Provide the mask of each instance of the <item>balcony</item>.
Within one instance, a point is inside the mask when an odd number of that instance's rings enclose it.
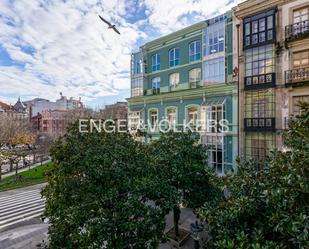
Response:
[[[276,78],[276,74],[274,73],[267,73],[269,74],[264,74],[251,76],[245,77],[245,82],[244,89],[247,90],[251,90],[265,88],[275,87]]]
[[[309,37],[309,20],[308,20],[300,22],[285,26],[285,37],[286,41],[290,41],[300,39],[307,37]]]
[[[245,118],[244,121],[244,125],[245,131],[275,131],[275,118]]]
[[[306,84],[304,83],[309,83],[309,67],[305,67],[305,68],[292,69],[292,70],[285,71],[285,85],[288,86],[300,86]]]

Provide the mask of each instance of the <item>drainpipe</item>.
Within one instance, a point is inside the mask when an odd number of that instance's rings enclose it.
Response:
[[[239,121],[240,115],[239,116],[240,108],[240,91],[239,76],[240,72],[239,67],[239,48],[240,44],[239,43],[240,41],[239,36],[239,32],[240,24],[238,24],[236,25],[237,31],[237,63],[238,73],[237,77],[238,91],[238,110],[237,114],[238,126],[238,158],[240,155],[240,151],[239,153],[240,147],[240,119]]]

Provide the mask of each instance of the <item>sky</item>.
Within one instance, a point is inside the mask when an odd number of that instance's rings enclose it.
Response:
[[[80,97],[87,106],[98,108],[117,101],[121,101],[130,96],[130,57],[132,52],[136,52],[140,46],[150,41],[195,23],[223,13],[238,4],[242,0],[139,0],[0,0],[0,101],[14,104],[19,96],[23,100],[29,100],[37,97],[49,99],[55,101],[61,92],[66,96],[76,98]],[[98,18],[98,14],[116,25],[122,35],[119,35],[111,30]]]

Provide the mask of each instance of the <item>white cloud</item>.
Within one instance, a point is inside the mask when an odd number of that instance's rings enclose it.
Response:
[[[41,97],[52,99],[57,98],[60,91],[69,96],[77,97],[82,96],[83,101],[92,101],[97,98],[114,95],[117,101],[117,94],[129,89],[130,52],[137,50],[137,44],[155,38],[152,31],[156,30],[158,34],[165,34],[182,28],[199,20],[205,19],[212,14],[230,9],[231,5],[226,6],[227,0],[219,0],[211,2],[204,0],[199,1],[181,0],[143,0],[139,1],[129,0],[77,0],[71,1],[53,0],[49,1],[33,0],[20,0],[16,1],[0,0],[0,44],[8,53],[11,59],[17,63],[10,66],[0,66],[0,99],[14,102],[19,95],[24,98]],[[119,28],[121,35],[115,33],[99,20],[97,13],[101,14],[107,19],[116,24]],[[137,9],[144,9],[143,19],[135,15]]]

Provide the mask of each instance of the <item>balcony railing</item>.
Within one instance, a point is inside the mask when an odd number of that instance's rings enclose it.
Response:
[[[160,93],[160,88],[153,88],[152,90],[152,94],[155,95]]]
[[[309,82],[309,67],[305,67],[305,68],[292,69],[292,70],[285,71],[285,83],[287,86],[300,84],[307,83]]]
[[[245,117],[244,122],[245,131],[275,131],[276,126],[275,125],[275,118],[246,118]]]
[[[286,40],[291,40],[303,38],[307,36],[309,36],[309,20],[308,20],[300,22],[285,26],[285,36]]]

